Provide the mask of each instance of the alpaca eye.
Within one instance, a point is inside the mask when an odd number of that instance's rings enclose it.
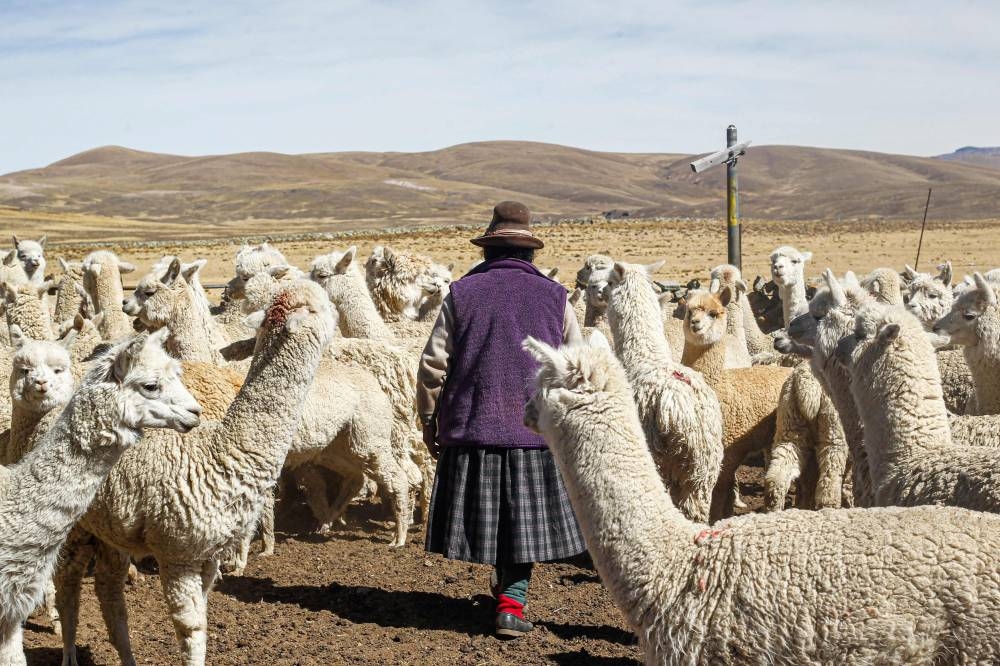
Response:
[[[148,392],[153,393],[157,392],[159,389],[159,384],[156,382],[152,382],[143,384],[143,389]]]
[[[929,294],[926,296],[931,299],[938,299],[939,297],[937,294],[933,293]]]
[[[908,304],[910,301],[910,296],[908,295],[904,295],[903,298],[903,302],[904,304]]]
[[[973,321],[976,317],[976,315],[971,313],[965,313],[964,315],[963,313],[963,318],[968,321]]]
[[[148,290],[144,292],[144,295],[148,298],[154,296],[156,292],[155,290]]]
[[[53,370],[55,374],[61,374],[64,372],[64,368],[54,368]]]

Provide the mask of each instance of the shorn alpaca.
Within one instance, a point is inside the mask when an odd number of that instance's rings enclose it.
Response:
[[[616,352],[628,371],[642,420],[645,435],[664,481],[681,510],[693,520],[707,521],[712,503],[712,490],[716,483],[723,457],[723,425],[718,399],[701,374],[672,361],[660,318],[660,308],[645,267],[618,262],[614,264],[609,279],[611,297],[608,312]]]
[[[260,326],[254,358],[246,381],[221,422],[208,422],[185,436],[162,433],[127,452],[113,469],[79,526],[93,535],[68,542],[56,580],[58,609],[63,623],[64,663],[76,664],[75,641],[81,579],[94,548],[98,559],[95,584],[108,630],[122,663],[134,663],[129,640],[124,590],[129,555],[156,557],[167,605],[186,664],[204,664],[207,635],[207,595],[218,573],[219,558],[240,548],[258,520],[265,497],[277,480],[290,442],[298,426],[303,404],[324,351],[337,327],[325,295],[315,284],[300,281],[281,289],[266,312],[254,318]]]
[[[901,307],[872,304],[861,308],[855,319],[855,332],[840,341],[836,357],[848,366],[851,377],[851,390],[864,424],[864,439],[876,504],[908,506],[935,503],[1000,513],[1000,478],[996,473],[997,451],[991,447],[960,446],[953,442],[949,416],[944,404],[939,374],[933,348],[918,320]]]
[[[21,645],[22,623],[41,600],[62,546],[74,524],[83,514],[120,455],[140,440],[143,428],[171,428],[185,433],[198,425],[200,408],[180,382],[180,366],[162,350],[162,335],[143,335],[119,344],[99,358],[52,428],[46,433],[37,446],[18,463],[0,472],[0,657],[0,665],[26,664]]]
[[[543,434],[558,464],[589,549],[605,586],[639,640],[647,666],[676,666],[702,664],[887,664],[996,663],[1000,658],[1000,581],[995,572],[1000,552],[1000,517],[947,507],[839,509],[816,513],[791,511],[732,519],[710,528],[689,521],[676,509],[662,486],[646,443],[625,372],[607,350],[580,345],[557,350],[529,338],[524,345],[541,364],[535,394],[525,409],[525,423]]]

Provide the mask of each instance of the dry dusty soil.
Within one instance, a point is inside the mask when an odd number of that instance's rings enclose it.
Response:
[[[492,607],[487,592],[488,568],[425,555],[422,550],[422,529],[415,529],[405,549],[389,550],[389,527],[378,506],[353,507],[348,526],[321,537],[304,529],[300,506],[285,502],[276,557],[253,558],[245,576],[224,578],[211,594],[209,605],[209,662],[216,664],[637,664],[639,649],[586,559],[539,566],[531,590],[529,614],[539,628],[525,639],[507,644],[491,637]],[[635,261],[668,260],[661,277],[682,279],[704,275],[725,257],[723,229],[720,222],[630,222],[567,224],[540,230],[548,244],[537,263],[558,268],[567,284],[585,256],[598,251]],[[743,242],[747,276],[767,272],[767,254],[778,245],[789,244],[815,252],[808,274],[815,276],[825,267],[863,271],[882,264],[900,268],[914,256],[918,234],[912,223],[859,224],[764,222],[749,225]],[[469,228],[387,235],[373,233],[348,239],[278,243],[292,261],[305,268],[313,255],[357,243],[363,257],[378,243],[427,252],[439,260],[455,262],[460,272],[476,258]],[[928,267],[946,258],[956,263],[956,273],[1000,266],[1000,235],[995,222],[933,223],[928,228],[921,265]],[[177,664],[177,647],[155,573],[150,572],[127,591],[133,644],[140,664]],[[204,282],[220,281],[232,274],[233,244],[121,249],[122,255],[145,268],[164,252],[209,258]],[[78,643],[83,664],[113,664],[118,662],[107,638],[90,583],[85,588]],[[60,643],[41,616],[30,621],[25,636],[30,664],[60,664]],[[742,493],[753,507],[760,507],[759,469],[741,469]],[[86,246],[52,248],[70,258],[84,255]]]

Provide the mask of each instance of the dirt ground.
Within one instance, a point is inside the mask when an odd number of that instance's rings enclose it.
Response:
[[[487,592],[489,568],[424,555],[422,528],[415,528],[405,549],[389,550],[390,529],[378,507],[352,507],[348,526],[323,537],[302,530],[294,507],[286,504],[276,557],[252,558],[245,577],[225,577],[210,595],[208,660],[214,664],[556,664],[621,665],[639,663],[639,649],[586,558],[538,566],[531,589],[529,617],[539,624],[536,631],[518,642],[500,642],[492,637],[492,604]],[[558,266],[567,285],[585,256],[598,251],[635,261],[668,260],[660,277],[680,279],[706,275],[709,268],[725,259],[722,223],[615,222],[603,224],[567,224],[541,230],[548,244],[537,260],[542,267]],[[882,223],[848,228],[834,224],[781,222],[751,224],[744,235],[745,274],[767,274],[767,255],[776,246],[788,244],[815,252],[808,274],[816,277],[824,267],[865,271],[880,264],[898,267],[914,258],[917,234],[912,225]],[[420,250],[446,262],[455,262],[460,274],[476,257],[476,249],[468,243],[469,229],[387,235],[370,234],[348,240],[277,242],[291,261],[305,269],[314,255],[357,243],[362,260],[375,244]],[[930,223],[920,266],[929,267],[946,258],[955,262],[957,276],[974,268],[985,269],[1000,265],[999,222]],[[139,664],[174,664],[179,652],[155,573],[149,573],[127,591],[133,645]],[[91,584],[85,586],[78,641],[82,664],[115,664],[118,660],[107,638]],[[233,244],[122,250],[122,256],[139,264],[141,271],[167,251],[210,259],[204,278],[206,284],[226,279],[232,272]],[[61,644],[43,617],[35,617],[29,623],[24,637],[30,664],[60,664]],[[761,505],[760,469],[741,468],[741,491],[754,509]],[[86,248],[65,248],[68,259],[80,257]]]

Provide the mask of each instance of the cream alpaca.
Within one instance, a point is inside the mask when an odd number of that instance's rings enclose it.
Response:
[[[541,364],[536,393],[526,408],[525,423],[541,432],[552,449],[601,578],[639,640],[647,666],[754,663],[787,664],[878,664],[995,663],[1000,657],[1000,581],[995,574],[995,562],[1000,553],[1000,517],[945,507],[789,512],[741,517],[707,529],[686,519],[661,486],[624,373],[609,352],[580,346],[556,350],[530,340],[525,344]]]
[[[132,323],[122,310],[124,298],[121,275],[135,271],[135,265],[120,260],[110,251],[96,251],[87,256],[83,262],[83,286],[94,307],[94,314],[103,314],[99,329],[103,338],[112,341],[131,335],[133,331]]]
[[[45,280],[46,261],[44,255],[44,248],[47,236],[42,236],[38,241],[28,240],[21,240],[15,235],[13,239],[18,261],[22,266],[28,281],[34,284],[42,284]]]
[[[801,252],[790,246],[783,246],[774,250],[770,256],[770,262],[772,279],[778,287],[782,306],[784,327],[795,317],[805,312],[808,307],[808,301],[806,297],[804,271],[805,265],[812,257],[812,252]]]
[[[1000,511],[1000,481],[996,475],[996,451],[990,448],[957,445],[953,442],[948,414],[944,404],[934,351],[918,320],[901,307],[875,304],[863,307],[856,316],[855,333],[839,342],[837,357],[849,365],[852,393],[864,423],[864,438],[876,505],[911,505],[935,503],[993,512]]]
[[[723,264],[712,269],[710,276],[712,280],[719,280],[719,289],[728,286],[739,294],[736,300],[739,310],[739,320],[743,327],[743,339],[746,344],[748,352],[751,358],[763,355],[770,357],[774,352],[774,337],[761,331],[747,296],[747,290],[738,268],[728,264]],[[735,288],[741,283],[745,286],[742,290]],[[734,309],[729,309],[730,317],[735,313]]]
[[[21,647],[21,624],[42,599],[63,543],[120,456],[142,438],[143,427],[168,428],[186,432],[198,424],[198,405],[179,381],[179,366],[162,349],[159,336],[143,336],[121,343],[97,360],[80,389],[74,395],[53,426],[20,462],[4,470],[0,482],[0,665],[26,664]]]
[[[861,286],[873,296],[878,303],[889,305],[899,305],[903,304],[902,291],[902,278],[894,269],[884,267],[875,269],[860,281]]]
[[[701,374],[672,362],[660,319],[660,309],[645,267],[617,262],[609,275],[611,297],[608,312],[616,352],[629,374],[649,448],[657,462],[663,481],[683,512],[694,520],[707,521],[711,507],[712,489],[716,484],[723,455],[723,427],[719,402]]]
[[[260,320],[256,351],[246,383],[221,422],[208,422],[184,437],[162,433],[128,452],[116,465],[79,525],[99,539],[96,588],[110,636],[122,663],[134,663],[129,640],[123,588],[128,567],[128,554],[156,557],[166,601],[186,665],[205,663],[207,598],[223,554],[238,550],[257,522],[265,497],[278,479],[284,456],[297,428],[304,401],[325,348],[334,334],[336,323],[325,296],[315,285],[302,281],[283,288]],[[57,574],[57,602],[63,623],[64,663],[76,664],[75,638],[81,577],[86,571],[87,539],[67,543],[64,563]]]
[[[51,316],[45,301],[45,295],[52,283],[46,282],[41,284],[29,283],[14,287],[5,287],[4,292],[6,304],[6,316],[8,327],[18,326],[27,336],[37,340],[46,340],[50,341],[55,339]]]
[[[387,321],[397,321],[401,319],[417,320],[426,296],[423,286],[431,281],[430,276],[434,262],[426,256],[410,252],[395,251],[388,247],[376,246],[366,263],[366,281],[377,309],[381,316]]]
[[[61,256],[58,259],[63,271],[57,282],[56,301],[52,319],[58,324],[74,318],[79,313],[85,293],[82,287],[82,262],[67,262]]]

